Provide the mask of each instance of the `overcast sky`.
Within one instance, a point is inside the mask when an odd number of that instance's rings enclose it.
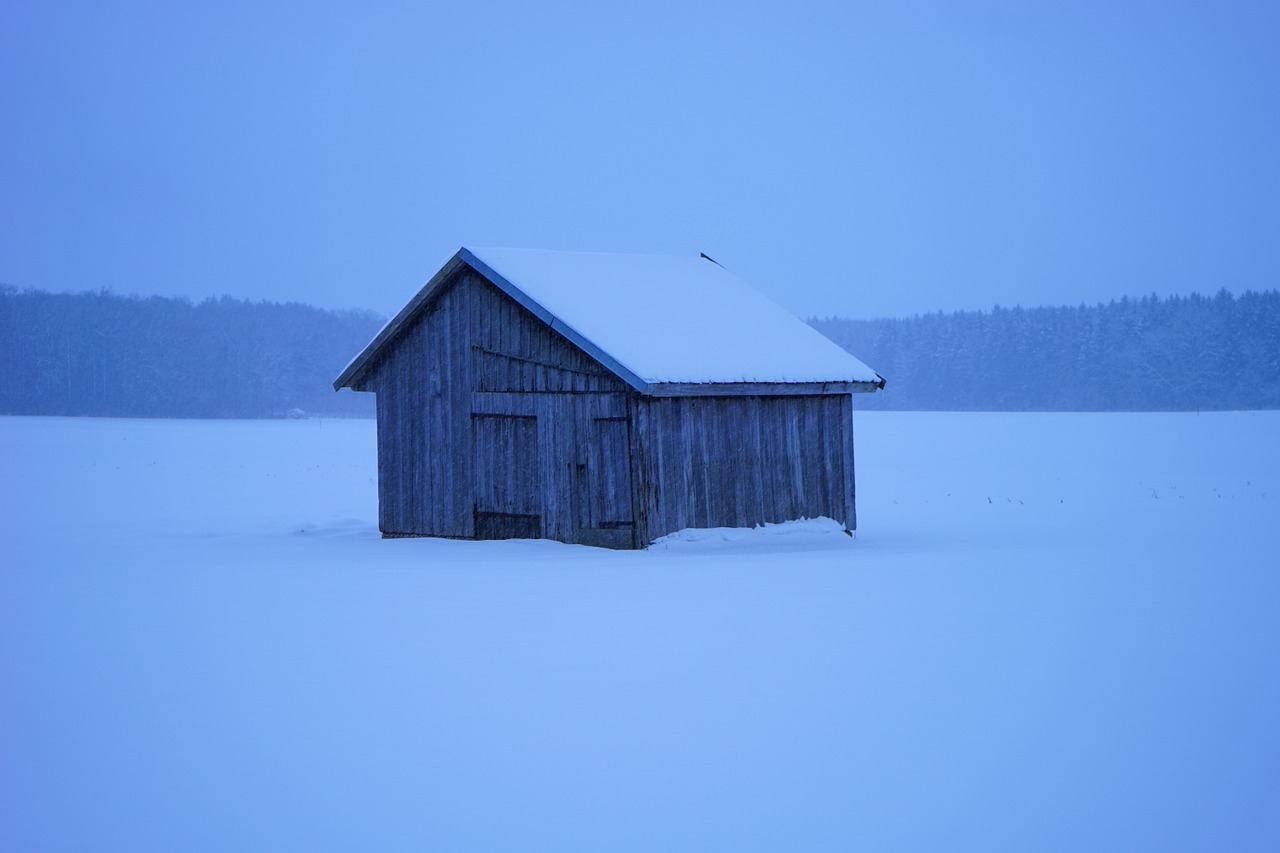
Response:
[[[461,245],[709,255],[798,314],[867,317],[1001,305],[1076,304],[1133,295],[1280,287],[1280,3],[1142,2],[624,3],[336,3],[0,2],[0,282],[23,287],[291,300],[392,313]]]

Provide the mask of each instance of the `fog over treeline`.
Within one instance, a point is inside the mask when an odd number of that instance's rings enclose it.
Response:
[[[1232,295],[1224,290],[1213,297],[1127,298],[1096,306],[1003,309],[875,320],[822,319],[809,322],[887,377],[886,390],[857,398],[859,408],[957,410],[1167,410],[1280,408],[1280,291]],[[381,328],[385,318],[368,311],[331,311],[296,303],[249,302],[222,296],[196,303],[180,298],[124,296],[104,291],[61,295],[0,286],[0,363],[6,375],[0,386],[0,414],[148,417],[203,417],[372,416],[373,395],[333,392],[330,382]]]
[[[1144,411],[1280,409],[1280,291],[1246,292],[1237,298],[1224,289],[1214,296],[1126,298],[1095,306],[1018,308],[917,316],[907,319],[850,320],[834,318],[809,321],[819,330],[873,367],[888,380],[885,391],[857,398],[858,407],[884,409],[1010,411]]]

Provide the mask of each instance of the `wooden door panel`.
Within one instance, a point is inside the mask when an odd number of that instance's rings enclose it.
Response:
[[[475,464],[475,534],[477,538],[534,538],[541,535],[541,513],[537,419],[533,416],[472,414],[473,449]]]
[[[593,422],[593,438],[588,469],[594,511],[593,526],[602,527],[633,523],[629,455],[628,425],[625,418],[595,418]]]

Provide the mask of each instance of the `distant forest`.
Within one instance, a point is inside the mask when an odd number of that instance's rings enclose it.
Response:
[[[368,311],[327,311],[296,303],[250,302],[224,297],[194,303],[180,298],[122,296],[107,292],[59,294],[0,287],[0,363],[6,375],[0,386],[0,414],[144,417],[251,418],[313,415],[373,416],[373,395],[334,392],[330,383],[378,331],[385,319]]]
[[[813,325],[887,378],[886,390],[857,398],[858,408],[954,410],[1167,410],[1280,408],[1280,291],[1231,295],[1125,299],[1093,307],[1005,309],[878,320],[811,319]],[[194,303],[180,298],[122,296],[107,292],[56,294],[0,286],[0,414],[220,418],[373,415],[373,395],[333,392],[330,382],[376,333],[385,319],[367,311],[329,311],[295,303],[250,302],[224,297]]]
[[[853,320],[835,318],[810,321],[813,326],[877,370],[888,381],[885,391],[857,398],[857,407],[871,409],[1018,411],[1147,411],[1261,409],[1280,409],[1280,291],[1246,292],[1237,298],[1223,289],[1215,297],[1127,298],[1096,306],[1023,308],[917,316],[909,319]]]

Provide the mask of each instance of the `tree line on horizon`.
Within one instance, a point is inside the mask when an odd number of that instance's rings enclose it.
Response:
[[[1224,290],[1213,296],[1124,298],[1107,304],[928,314],[902,319],[812,319],[809,323],[887,378],[886,390],[857,398],[859,409],[1031,411],[1133,411],[1280,408],[1280,291],[1247,292],[1237,297]],[[373,416],[373,395],[332,391],[331,381],[383,326],[384,318],[370,311],[332,311],[297,303],[252,302],[224,296],[196,303],[184,298],[123,296],[106,291],[60,294],[0,286],[0,361],[7,378],[0,386],[0,414],[138,417],[253,418],[304,416]]]
[[[1095,306],[1016,308],[920,315],[904,319],[855,320],[836,318],[810,320],[810,324],[887,378],[885,390],[856,399],[859,409],[1002,411],[1176,411],[1280,408],[1280,291],[1248,292],[1236,297],[1224,289],[1214,296],[1128,297]]]
[[[195,303],[182,297],[124,296],[107,291],[62,294],[0,287],[0,364],[6,365],[6,381],[0,384],[0,414],[129,417],[222,418],[262,418],[300,416],[373,416],[373,395],[334,391],[330,383],[379,330],[385,319],[370,311],[329,311],[298,303],[251,302],[224,296]]]

